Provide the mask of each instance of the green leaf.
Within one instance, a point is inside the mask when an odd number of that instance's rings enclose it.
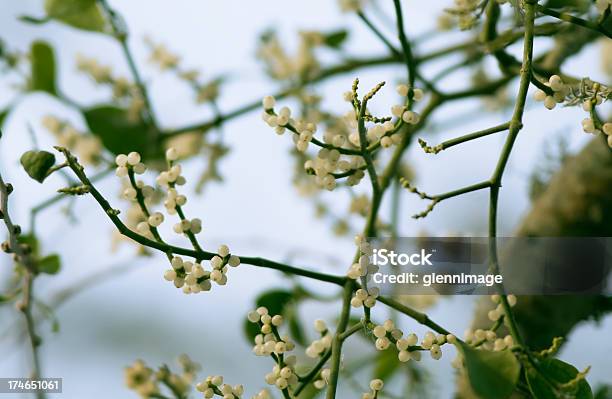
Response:
[[[42,273],[51,274],[57,274],[59,271],[61,266],[60,257],[56,254],[52,254],[40,259],[37,264],[38,271]]]
[[[41,184],[48,175],[50,170],[55,165],[55,157],[53,154],[46,151],[27,151],[21,156],[20,161],[25,170],[29,176]]]
[[[126,154],[132,151],[136,151],[140,153],[144,156],[148,153],[148,127],[140,120],[135,121],[130,119],[126,111],[117,107],[109,106],[97,106],[83,111],[83,115],[90,130],[93,134],[99,137],[103,145],[110,151],[115,154]]]
[[[307,340],[302,323],[299,317],[297,306],[288,306],[285,311],[285,315],[287,322],[289,330],[291,336],[295,342],[302,346],[307,346],[308,344]]]
[[[89,31],[104,32],[106,25],[106,21],[102,12],[96,0],[45,0],[45,10],[48,16],[63,23],[76,28]]]
[[[36,41],[31,44],[30,53],[31,71],[30,90],[35,91],[43,91],[53,95],[57,95],[56,78],[56,65],[54,52],[51,46],[47,43],[43,41]]]
[[[551,358],[542,360],[539,365],[539,372],[531,367],[526,374],[527,381],[531,392],[536,399],[554,399],[564,395],[571,394],[569,397],[577,399],[593,399],[593,394],[587,381],[583,379],[577,384],[575,392],[558,391],[550,385],[548,381],[554,384],[563,384],[575,378],[579,371],[573,366],[558,359]]]
[[[270,315],[283,315],[287,306],[294,303],[293,300],[294,296],[292,291],[276,289],[262,293],[258,296],[255,303],[256,307],[266,307],[268,310]],[[252,341],[256,335],[260,333],[260,330],[257,324],[252,323],[245,319],[244,330],[246,336],[249,341]]]
[[[463,355],[466,370],[469,381],[474,392],[484,399],[503,399],[509,397],[513,392],[518,381],[521,368],[520,364],[512,352],[507,350],[493,352],[484,350],[478,350],[466,344],[458,344],[457,347]]]
[[[22,234],[18,236],[18,242],[21,244],[26,244],[30,247],[31,253],[35,258],[39,256],[39,254],[40,248],[38,239],[32,234]]]
[[[375,366],[373,371],[372,378],[377,378],[381,379],[385,381],[398,371],[400,370],[403,365],[398,358],[398,354],[397,350],[393,347],[386,350],[378,352],[375,362]]]
[[[335,31],[329,33],[324,36],[324,44],[329,47],[337,49],[341,47],[348,37],[348,31],[343,29]]]

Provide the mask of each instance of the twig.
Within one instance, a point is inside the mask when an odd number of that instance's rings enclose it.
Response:
[[[340,365],[343,341],[341,338],[347,327],[349,319],[351,306],[350,303],[353,291],[353,281],[350,280],[345,283],[343,292],[342,305],[342,309],[336,331],[332,343],[330,366],[330,374],[326,396],[327,399],[334,399],[336,396]]]
[[[4,220],[8,233],[9,250],[14,254],[15,261],[20,263],[24,266],[25,272],[23,283],[22,296],[22,300],[18,307],[24,315],[32,354],[32,370],[31,377],[36,379],[41,377],[41,371],[38,350],[40,343],[40,339],[36,333],[36,330],[32,310],[33,283],[36,275],[36,267],[33,260],[28,251],[31,250],[26,248],[19,242],[18,237],[20,233],[20,228],[13,224],[9,213],[8,202],[8,198],[12,190],[12,186],[5,183],[0,174],[0,217]],[[46,397],[42,391],[37,391],[35,396],[39,399]]]
[[[175,246],[155,241],[141,235],[131,230],[122,222],[118,216],[118,211],[112,208],[110,204],[102,195],[84,173],[83,168],[76,159],[67,149],[60,147],[55,148],[64,154],[70,167],[82,184],[90,187],[90,193],[109,217],[120,233],[145,246],[156,249],[165,253],[171,253],[189,256],[196,259],[209,260],[218,254],[202,250],[197,250]],[[259,257],[253,257],[239,256],[242,263],[260,267],[273,269],[284,272],[340,285],[344,285],[346,277],[331,275],[323,273],[302,269]]]
[[[509,122],[495,126],[458,137],[453,139],[447,140],[437,145],[432,147],[428,145],[424,140],[420,139],[418,140],[420,145],[426,153],[433,153],[435,154],[441,151],[456,145],[459,144],[476,139],[507,130],[510,126],[510,122]]]
[[[609,38],[612,38],[612,34],[606,30],[598,23],[586,20],[572,15],[565,12],[559,12],[555,10],[547,8],[541,5],[537,4],[536,7],[538,12],[558,19],[562,21],[568,22],[578,26],[598,32],[604,35]]]
[[[523,47],[523,59],[520,74],[520,81],[514,110],[509,129],[509,133],[499,158],[498,162],[491,178],[489,216],[489,246],[490,270],[494,273],[499,270],[496,238],[497,234],[497,213],[499,192],[504,171],[515,141],[523,126],[522,121],[526,100],[531,78],[533,52],[535,11],[537,4],[537,0],[526,0],[524,4],[525,12],[525,31]],[[511,335],[516,343],[524,348],[525,344],[520,334],[503,288],[499,286],[501,302]]]

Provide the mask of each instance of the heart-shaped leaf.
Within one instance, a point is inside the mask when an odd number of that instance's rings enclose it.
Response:
[[[55,157],[53,154],[46,151],[27,151],[21,156],[20,161],[25,170],[29,176],[41,184],[48,175],[50,170],[55,165]]]

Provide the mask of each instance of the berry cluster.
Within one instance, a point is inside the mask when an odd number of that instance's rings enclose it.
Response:
[[[227,284],[227,278],[228,266],[232,267],[236,267],[240,265],[240,260],[237,256],[229,254],[229,248],[225,245],[221,245],[218,250],[218,255],[214,256],[210,261],[211,270],[209,271],[204,269],[201,263],[188,261],[184,261],[181,257],[177,256],[173,257],[171,262],[172,269],[164,271],[164,279],[173,282],[177,288],[182,288],[184,293],[188,294],[211,290],[213,282],[221,286]]]
[[[491,296],[491,300],[498,305],[495,309],[488,312],[488,316],[489,320],[493,321],[497,321],[504,315],[504,311],[502,306],[500,302],[501,300],[500,296],[496,294]],[[511,307],[515,306],[517,302],[517,297],[511,294],[506,297],[508,302]]]
[[[196,385],[196,390],[202,393],[204,398],[208,399],[212,398],[216,395],[223,397],[223,399],[240,399],[244,392],[244,388],[242,384],[232,386],[228,384],[223,383],[223,377],[219,375],[215,376],[209,376],[205,379]]]
[[[280,336],[279,329],[284,321],[281,315],[270,315],[267,307],[260,307],[255,310],[248,313],[247,318],[251,323],[257,324],[260,328],[261,333],[256,336],[253,351],[257,356],[272,356],[276,362],[271,372],[265,375],[265,381],[270,385],[274,385],[281,390],[285,390],[291,385],[297,384],[298,378],[294,369],[297,359],[294,355],[286,356],[286,354],[294,349],[295,345],[288,336]]]
[[[432,358],[438,361],[442,356],[441,346],[447,343],[454,344],[457,338],[451,334],[446,335],[442,334],[435,335],[433,332],[427,332],[418,346],[418,337],[415,333],[408,334],[405,338],[402,331],[396,327],[392,320],[387,320],[381,325],[377,325],[371,330],[376,339],[375,342],[376,350],[383,351],[389,348],[394,343],[398,351],[398,358],[400,362],[407,362],[411,359],[417,361],[421,361],[421,351],[429,351]]]
[[[549,81],[544,85],[549,89],[547,90],[538,89],[534,94],[534,99],[537,101],[543,102],[545,107],[550,110],[554,109],[558,103],[563,103],[566,97],[569,93],[570,89],[563,81],[558,75],[551,75]]]
[[[401,142],[402,135],[396,134],[403,124],[415,125],[420,122],[421,116],[406,105],[414,101],[419,101],[425,96],[421,89],[411,89],[406,85],[402,84],[397,87],[397,91],[405,102],[391,107],[391,114],[397,118],[396,122],[391,121],[392,117],[378,118],[366,112],[360,112],[361,103],[357,98],[357,90],[358,80],[356,80],[351,91],[344,93],[344,99],[352,105],[352,109],[342,117],[329,122],[322,136],[322,141],[314,136],[318,129],[316,122],[293,117],[291,111],[287,106],[275,111],[276,99],[271,96],[264,97],[262,101],[263,110],[262,119],[280,135],[284,134],[287,130],[293,132],[292,138],[298,153],[306,153],[311,143],[320,148],[315,158],[305,160],[304,167],[306,173],[315,176],[315,182],[317,187],[331,191],[336,188],[338,179],[346,177],[346,185],[351,186],[358,185],[365,175],[366,163],[359,128],[361,118],[363,123],[361,134],[365,132],[365,146],[368,153],[383,148],[388,148]],[[378,85],[363,98],[365,102],[377,93],[385,82]]]
[[[157,228],[165,221],[165,216],[160,212],[153,212],[149,211],[156,188],[148,186],[141,180],[135,180],[135,174],[143,174],[146,170],[146,166],[142,163],[140,153],[132,152],[128,154],[118,154],[115,160],[117,165],[116,175],[120,177],[129,177],[129,186],[124,189],[122,196],[134,204],[136,210],[131,212],[136,215],[131,217],[137,232],[145,237],[163,242]],[[173,282],[177,288],[182,288],[183,292],[187,294],[210,290],[213,282],[222,285],[226,284],[228,267],[236,267],[240,265],[240,259],[236,256],[231,254],[228,245],[221,245],[214,256],[210,260],[210,270],[205,270],[201,261],[192,262],[184,260],[179,256],[169,257],[172,268],[164,272],[164,279]],[[195,234],[201,233],[202,227],[201,220],[197,218],[187,219],[181,207],[187,203],[187,198],[176,191],[176,186],[185,184],[185,179],[181,174],[182,168],[174,163],[178,156],[177,151],[173,148],[169,148],[166,153],[168,168],[158,174],[156,181],[158,188],[166,192],[164,204],[167,214],[172,215],[177,214],[181,220],[173,226],[173,231],[178,234],[185,235],[192,243],[195,249],[200,249]]]

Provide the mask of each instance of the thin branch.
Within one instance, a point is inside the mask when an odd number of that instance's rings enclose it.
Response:
[[[304,376],[300,378],[300,384],[296,388],[293,393],[296,398],[312,381],[319,373],[320,371],[331,356],[331,350],[327,350],[324,354],[308,373]]]
[[[40,338],[36,333],[36,329],[32,312],[33,285],[36,274],[36,266],[32,257],[28,251],[19,241],[20,228],[13,224],[9,211],[8,202],[8,198],[12,190],[12,186],[5,183],[0,174],[0,216],[3,220],[8,232],[8,241],[9,245],[8,249],[14,254],[14,260],[24,266],[25,272],[23,281],[22,300],[18,305],[18,309],[23,313],[26,323],[27,332],[29,337],[30,348],[32,353],[32,369],[31,378],[36,379],[41,378],[41,370],[38,349],[40,342]],[[44,399],[45,395],[43,391],[37,391],[35,396],[39,399]]]
[[[143,98],[145,106],[147,122],[157,130],[158,130],[153,110],[147,88],[136,65],[134,58],[127,42],[129,34],[125,23],[122,16],[115,11],[108,3],[107,0],[97,0],[108,15],[114,37],[118,40],[127,63],[134,80]]]
[[[440,334],[450,334],[450,332],[442,327],[438,324],[431,320],[427,314],[423,313],[404,305],[397,301],[391,298],[383,296],[379,296],[376,300],[408,316],[413,319],[419,323],[428,327]]]
[[[369,175],[371,182],[373,193],[373,198],[376,199],[381,195],[381,191],[375,166],[374,166],[371,154],[368,149],[367,140],[367,134],[365,126],[365,117],[368,101],[385,83],[383,82],[369,93],[365,95],[361,103],[361,106],[359,110],[358,121],[358,131],[360,144],[361,154],[366,164],[366,169]]]
[[[520,81],[513,115],[510,123],[509,132],[495,169],[491,178],[489,214],[489,252],[491,272],[495,273],[499,270],[496,238],[497,234],[497,214],[499,191],[504,171],[511,153],[514,143],[523,125],[522,120],[532,73],[535,10],[537,5],[537,0],[526,0],[524,4],[525,16],[525,31],[523,47],[523,59],[520,71]],[[518,345],[526,347],[520,334],[502,285],[497,287],[500,292],[501,302],[511,335]]]
[[[400,0],[394,0],[394,4],[397,24],[398,37],[401,45],[405,64],[407,68],[409,88],[411,89],[409,93],[409,102],[412,96],[411,93],[414,87],[414,83],[416,76],[416,64],[415,60],[413,56],[411,47],[404,30],[404,26],[403,17]]]
[[[606,30],[598,23],[590,21],[577,17],[565,12],[559,12],[555,10],[547,8],[543,6],[538,4],[537,6],[537,11],[541,13],[558,19],[562,21],[571,23],[578,26],[598,32],[604,35],[609,38],[612,38],[612,34]]]
[[[344,286],[342,302],[342,309],[336,331],[332,342],[330,368],[330,374],[326,396],[327,399],[333,399],[336,397],[336,393],[338,382],[343,341],[341,337],[348,325],[351,307],[350,303],[354,287],[354,283],[352,280],[348,280]]]
[[[418,141],[420,145],[426,153],[431,153],[435,154],[441,151],[456,145],[469,141],[490,135],[496,133],[508,130],[510,126],[510,121],[502,124],[489,128],[478,131],[455,138],[447,140],[437,145],[432,147],[428,145],[424,140],[420,139]]]
[[[126,226],[117,215],[119,211],[111,207],[111,205],[97,189],[85,174],[82,165],[79,164],[77,160],[67,149],[60,147],[55,148],[64,154],[71,169],[82,183],[90,188],[90,193],[105,212],[120,233],[140,244],[167,253],[189,256],[196,259],[209,260],[218,254],[212,252],[191,249],[158,242],[150,239],[135,232]],[[346,277],[327,274],[299,268],[259,257],[255,257],[239,256],[241,263],[259,267],[274,269],[285,273],[297,275],[343,286],[347,279]]]

